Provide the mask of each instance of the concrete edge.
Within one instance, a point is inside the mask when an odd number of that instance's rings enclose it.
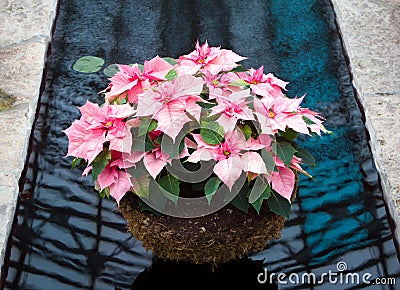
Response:
[[[365,16],[365,20],[353,21],[355,17],[368,15],[374,13],[375,17],[378,9],[385,13],[400,8],[400,1],[395,1],[388,3],[383,0],[377,1],[369,1],[345,0],[331,0],[336,15],[336,19],[344,48],[348,56],[353,86],[365,117],[365,126],[370,138],[369,142],[375,166],[379,174],[383,197],[389,214],[388,219],[391,224],[395,245],[399,252],[400,246],[400,215],[399,188],[396,184],[398,179],[397,170],[393,168],[392,163],[400,163],[392,161],[400,161],[400,157],[389,157],[393,149],[381,145],[388,141],[391,145],[399,142],[391,142],[398,134],[393,127],[395,122],[394,115],[388,115],[386,109],[376,105],[383,96],[390,96],[393,100],[400,95],[398,84],[392,86],[385,84],[373,91],[366,83],[375,81],[373,73],[368,71],[368,63],[378,63],[384,59],[395,61],[400,49],[394,47],[389,47],[395,37],[400,35],[393,32],[393,27],[389,27],[390,21],[382,21],[381,17],[389,16],[384,14],[376,18],[375,22],[368,23],[369,19]],[[393,55],[384,52],[378,53],[373,57],[366,52],[367,48],[358,40],[363,37],[367,39],[375,36],[371,32],[370,27],[378,27],[384,31],[379,37],[390,40],[383,44],[391,50]],[[397,73],[383,61],[378,69],[386,76],[386,81],[390,82],[390,78]],[[400,107],[396,106],[393,111],[400,112]],[[372,39],[371,43],[376,43]]]
[[[47,53],[52,36],[52,30],[57,15],[58,0],[41,0],[33,2],[10,1],[0,2],[0,15],[2,19],[0,26],[0,66],[1,88],[8,93],[17,97],[15,104],[8,110],[0,112],[0,116],[3,126],[0,127],[0,246],[0,277],[3,278],[3,269],[9,238],[13,224],[20,189],[19,184],[25,165],[32,131],[32,127],[35,120],[45,66],[47,59]]]

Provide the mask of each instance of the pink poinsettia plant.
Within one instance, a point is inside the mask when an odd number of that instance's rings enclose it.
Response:
[[[178,196],[204,195],[210,204],[219,187],[224,187],[229,191],[233,191],[242,175],[244,180],[231,202],[246,212],[251,204],[258,212],[265,201],[272,211],[287,217],[297,180],[297,172],[310,176],[303,168],[305,164],[313,166],[312,154],[299,147],[296,141],[298,134],[313,136],[328,132],[323,125],[323,118],[317,113],[301,106],[304,97],[290,98],[285,94],[287,83],[270,73],[264,73],[264,67],[247,69],[238,63],[246,59],[231,50],[208,46],[207,42],[201,45],[197,42],[194,51],[177,59],[156,57],[141,64],[118,65],[118,70],[109,80],[108,86],[101,92],[105,97],[101,105],[89,102],[79,108],[82,116],[64,131],[69,140],[67,156],[74,156],[73,166],[79,164],[85,167],[83,175],[91,174],[96,188],[102,197],[111,196],[118,202],[127,194],[136,194],[147,199],[151,195],[150,181],[155,182],[168,192],[165,196],[176,204]],[[169,170],[178,161],[189,173],[197,170],[195,166],[203,162],[212,162],[207,175],[203,180],[190,183]],[[252,191],[257,181],[262,185]]]

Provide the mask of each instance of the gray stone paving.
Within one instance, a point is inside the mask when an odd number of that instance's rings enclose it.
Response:
[[[0,88],[16,97],[13,107],[0,113],[1,124],[0,129],[0,266],[3,265],[5,249],[14,215],[19,190],[18,184],[26,159],[29,139],[38,101],[48,43],[51,38],[51,29],[56,13],[56,0],[0,0]]]
[[[400,140],[400,132],[397,118],[400,114],[400,0],[377,0],[373,1],[353,0],[332,0],[335,10],[346,50],[350,60],[350,65],[354,80],[353,84],[356,89],[359,99],[364,109],[366,120],[366,127],[370,136],[370,144],[375,164],[379,172],[384,196],[390,213],[396,225],[395,233],[398,244],[400,240]]]
[[[400,114],[400,66],[399,62],[400,50],[400,0],[332,0],[336,11],[345,46],[349,56],[356,90],[366,115],[366,126],[371,138],[370,142],[376,166],[380,174],[383,191],[391,215],[398,226],[395,230],[397,241],[400,241],[400,166],[400,153],[400,135],[397,125],[397,118]],[[0,88],[18,98],[11,109],[0,113],[0,266],[3,265],[5,249],[13,218],[18,194],[18,183],[25,163],[32,124],[35,115],[48,43],[51,35],[51,28],[55,17],[57,0],[0,0]]]

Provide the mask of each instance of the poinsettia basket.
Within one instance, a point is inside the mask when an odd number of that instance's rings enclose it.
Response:
[[[300,105],[304,97],[290,98],[285,94],[287,83],[270,73],[264,74],[264,67],[248,69],[237,63],[246,59],[231,50],[208,46],[207,42],[201,45],[197,41],[194,52],[174,58],[156,56],[142,64],[118,65],[118,70],[110,79],[108,87],[103,91],[104,100],[98,104],[88,102],[80,108],[81,117],[64,131],[69,140],[67,156],[74,156],[72,167],[83,166],[83,175],[91,174],[96,188],[102,197],[113,197],[126,221],[130,232],[157,256],[167,259],[189,261],[195,263],[222,263],[263,249],[269,240],[279,237],[285,221],[289,218],[291,204],[296,195],[299,173],[312,177],[303,169],[303,165],[314,166],[313,155],[297,144],[296,139],[300,133],[312,137],[328,132],[323,125],[323,118],[317,113]]]

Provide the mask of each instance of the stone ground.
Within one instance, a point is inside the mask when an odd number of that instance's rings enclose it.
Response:
[[[349,57],[354,86],[364,111],[366,127],[370,137],[370,144],[375,164],[380,175],[383,192],[390,214],[396,225],[395,234],[398,246],[400,241],[400,169],[399,165],[400,159],[400,132],[396,118],[400,113],[400,0],[332,0],[346,50]]]
[[[18,183],[26,160],[28,145],[37,105],[45,62],[48,44],[51,39],[51,30],[56,14],[57,0],[0,0],[0,89],[6,93],[15,97],[15,101],[10,108],[2,108],[0,115],[1,124],[0,129],[0,266],[3,266],[5,250],[13,219],[19,191]]]
[[[400,162],[400,136],[395,117],[400,114],[400,0],[332,0],[344,41],[345,48],[349,57],[353,80],[360,102],[364,109],[367,129],[370,136],[370,143],[375,163],[380,175],[384,195],[392,218],[396,224],[395,233],[398,242],[400,239],[400,170],[397,166]],[[0,117],[2,125],[0,129],[0,266],[3,266],[5,250],[13,219],[19,191],[18,183],[25,164],[31,131],[36,111],[46,57],[48,44],[51,39],[51,30],[56,14],[57,0],[0,0],[0,91],[15,97],[0,104],[7,104],[11,108],[0,107]]]

